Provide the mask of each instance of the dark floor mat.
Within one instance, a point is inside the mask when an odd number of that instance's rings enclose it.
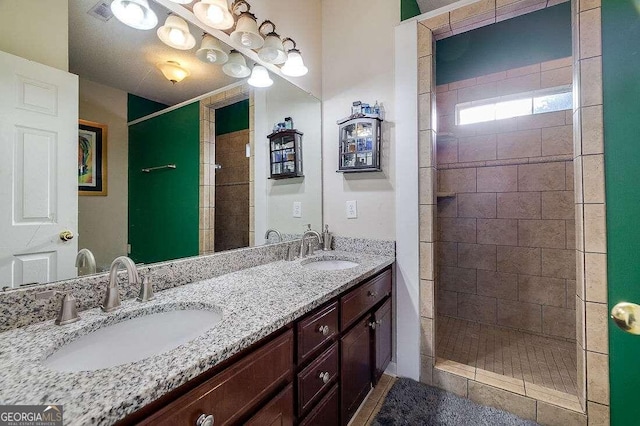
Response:
[[[376,426],[424,425],[461,426],[471,425],[476,426],[534,426],[538,423],[522,419],[512,414],[497,409],[476,404],[470,400],[431,386],[426,385],[407,378],[398,378],[386,397],[382,407],[371,425]]]

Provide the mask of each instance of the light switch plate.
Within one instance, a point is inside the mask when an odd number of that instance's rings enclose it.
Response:
[[[346,201],[346,215],[348,219],[353,219],[357,218],[357,202],[356,200]]]
[[[301,218],[302,216],[302,203],[300,202],[293,202],[293,217],[296,218]]]

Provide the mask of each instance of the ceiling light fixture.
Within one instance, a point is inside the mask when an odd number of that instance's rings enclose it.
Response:
[[[262,47],[264,43],[264,40],[260,34],[258,28],[256,16],[250,13],[250,5],[244,0],[237,0],[233,3],[232,8],[234,14],[239,14],[235,29],[230,36],[233,42],[241,45],[247,48],[254,49],[258,49]],[[241,11],[243,5],[246,7],[246,11]]]
[[[205,33],[202,40],[200,49],[196,50],[196,56],[202,61],[211,64],[217,64],[221,65],[227,62],[228,56],[219,40],[210,35]]]
[[[114,0],[111,4],[111,10],[118,20],[127,25],[133,28],[143,30],[148,30],[153,28],[158,24],[158,19],[156,15],[149,5],[147,0]]]
[[[193,48],[197,42],[194,37],[190,32],[187,22],[183,19],[174,15],[169,15],[166,20],[164,25],[157,29],[157,34],[161,41],[171,47],[181,50],[188,50]]]
[[[234,20],[233,16],[229,10],[227,3],[227,0],[202,0],[193,5],[193,12],[199,20],[207,25],[217,29],[224,30],[232,28],[234,24]]]
[[[225,74],[231,77],[238,78],[243,78],[247,77],[251,74],[251,70],[247,65],[244,56],[239,52],[235,50],[232,50],[229,55],[228,61],[222,66],[222,69]]]
[[[308,72],[308,68],[304,64],[303,59],[300,52],[297,48],[296,42],[290,38],[286,38],[282,43],[290,42],[293,44],[293,48],[288,50],[287,59],[284,65],[281,69],[282,73],[288,76],[293,77],[298,77],[306,75]]]
[[[259,31],[265,38],[263,47],[258,51],[258,55],[262,61],[276,65],[283,64],[287,58],[287,54],[284,49],[283,43],[279,35],[275,31],[275,24],[269,20],[265,20],[259,27]],[[265,34],[264,29],[270,25],[271,30]]]
[[[190,72],[175,61],[166,61],[168,62],[158,63],[157,66],[166,78],[174,84],[179,82],[183,80],[190,75]]]
[[[250,77],[247,82],[251,86],[259,88],[264,88],[269,87],[274,84],[272,79],[271,79],[267,69],[264,66],[256,64],[254,67]]]

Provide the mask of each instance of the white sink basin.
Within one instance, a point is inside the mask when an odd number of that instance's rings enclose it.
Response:
[[[339,270],[349,269],[358,266],[359,264],[354,262],[343,260],[320,260],[316,261],[312,261],[303,265],[305,267],[310,269],[326,271]]]
[[[55,370],[69,372],[90,371],[112,367],[137,361],[166,352],[190,341],[202,334],[212,327],[222,319],[222,315],[213,311],[191,309],[193,310],[177,310],[146,315],[117,323],[97,330],[81,337],[63,346],[44,361],[44,365]]]

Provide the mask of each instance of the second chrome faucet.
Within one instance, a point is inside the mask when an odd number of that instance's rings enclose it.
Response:
[[[121,303],[119,292],[117,273],[120,266],[124,266],[126,268],[128,276],[128,282],[131,283],[140,284],[140,279],[134,262],[128,257],[124,256],[120,256],[113,261],[110,268],[109,281],[104,300],[100,308],[105,312],[111,312],[120,307]]]

